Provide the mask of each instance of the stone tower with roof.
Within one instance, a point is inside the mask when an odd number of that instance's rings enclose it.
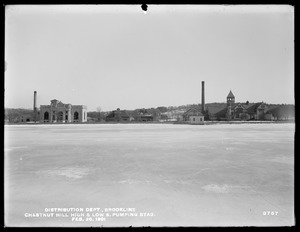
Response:
[[[227,106],[233,106],[235,102],[235,97],[231,91],[231,89],[227,97]]]
[[[232,111],[233,110],[232,107],[234,106],[235,102],[235,97],[231,91],[231,89],[227,97],[227,119],[230,120],[232,119],[232,114],[233,116]]]

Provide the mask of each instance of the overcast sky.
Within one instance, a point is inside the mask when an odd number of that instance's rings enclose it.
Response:
[[[99,106],[106,112],[117,108],[130,109],[201,103],[201,81],[205,81],[205,91],[206,103],[217,102],[225,102],[230,89],[236,97],[236,102],[257,102],[294,104],[294,9],[290,6],[216,6],[186,5],[166,6],[149,5],[147,15],[142,11],[140,5],[107,6],[95,5],[67,6],[55,5],[51,6],[40,5],[6,6],[5,27],[5,59],[6,63],[5,82],[5,107],[14,108],[33,108],[33,92],[37,91],[37,105],[48,105],[52,99],[58,99],[64,103],[87,105],[89,111],[94,111]]]

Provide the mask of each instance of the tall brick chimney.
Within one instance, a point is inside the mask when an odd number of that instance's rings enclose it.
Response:
[[[205,111],[205,85],[204,87],[205,83],[206,82],[202,81],[202,101],[201,105],[202,109],[202,113],[206,112]]]
[[[37,112],[36,99],[37,93],[38,92],[34,91],[34,98],[33,109],[34,113],[33,120],[35,123],[37,120]]]
[[[36,111],[37,110],[36,103],[36,99],[37,91],[34,91],[34,97],[33,110]]]

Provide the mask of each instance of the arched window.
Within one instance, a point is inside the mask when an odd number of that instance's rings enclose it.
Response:
[[[74,120],[78,120],[79,119],[79,115],[78,112],[75,112],[74,115]]]
[[[49,120],[49,114],[50,113],[46,112],[44,114],[44,120]]]
[[[63,121],[63,112],[59,111],[61,112],[58,112],[57,117],[58,122],[59,121]]]

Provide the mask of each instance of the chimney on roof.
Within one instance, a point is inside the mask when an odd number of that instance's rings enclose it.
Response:
[[[204,113],[205,109],[205,85],[204,87],[205,83],[206,82],[202,81],[202,101],[201,105],[202,109],[202,113]]]

